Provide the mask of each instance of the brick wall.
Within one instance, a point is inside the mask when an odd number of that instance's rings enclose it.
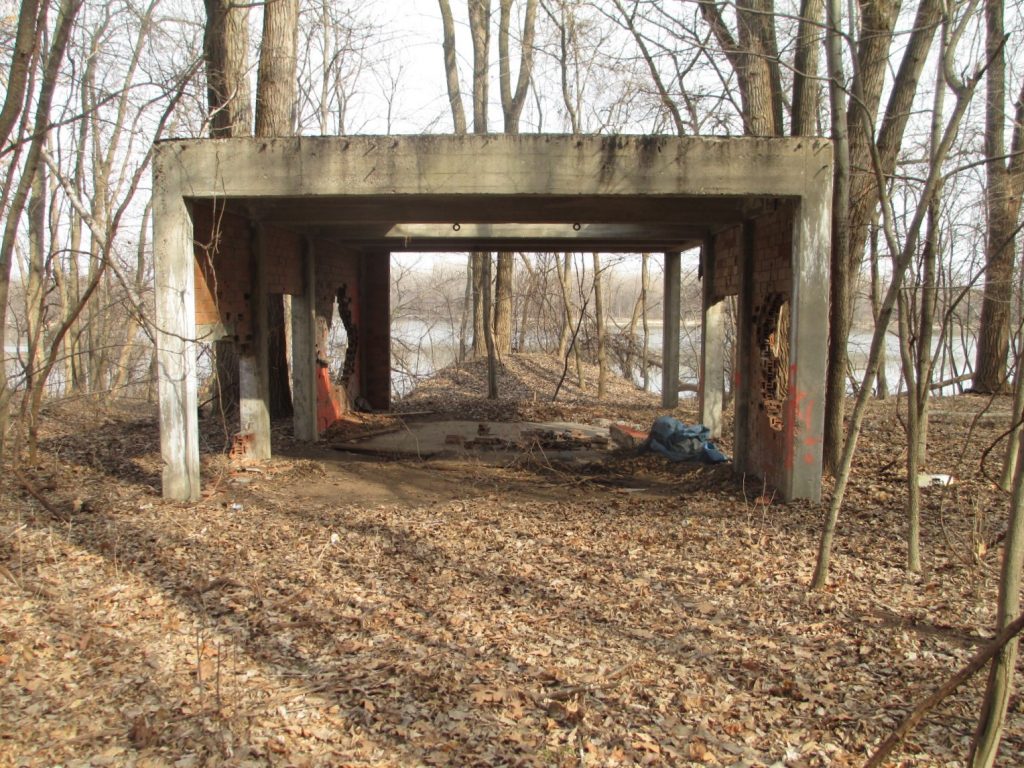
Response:
[[[251,224],[247,218],[218,209],[210,202],[193,203],[192,210],[196,281],[196,321],[198,325],[223,324],[238,342],[245,343],[252,338],[250,298],[254,236]],[[302,258],[303,248],[301,236],[279,228],[265,227],[268,293],[273,294],[302,294]]]
[[[340,289],[348,299],[357,352],[344,395],[349,404],[361,395],[375,408],[388,408],[390,404],[390,259],[387,253],[365,254],[342,248],[330,242],[318,240],[312,243],[316,259],[316,309],[321,330],[318,340],[318,355],[326,355],[326,334],[333,320],[333,308]],[[220,210],[209,202],[195,202],[192,207],[196,286],[196,320],[199,325],[223,324],[236,343],[244,344],[251,341],[253,332],[250,302],[254,239],[252,223],[245,217]],[[301,294],[303,289],[303,240],[299,234],[267,225],[263,230],[267,257],[267,287],[270,294]]]
[[[791,296],[793,207],[787,204],[753,221],[753,280],[751,288],[752,326],[749,330],[746,352],[750,356],[752,381],[744,394],[748,399],[750,416],[748,434],[748,468],[775,487],[781,485],[785,468],[784,434],[782,421],[789,366],[788,350],[789,342],[785,318]],[[781,311],[783,327],[778,327]]]
[[[272,294],[280,294],[301,295],[303,288],[302,261],[303,255],[303,241],[301,236],[293,232],[266,226],[264,230],[266,239],[265,248],[267,256],[267,274],[268,292]]]
[[[249,302],[251,247],[252,236],[249,223],[246,218],[215,209],[211,204],[195,203],[192,208],[196,273],[196,322],[200,325],[223,323],[237,341],[244,341],[252,335],[251,316]]]
[[[719,301],[729,296],[737,295],[739,288],[739,270],[742,252],[742,227],[738,225],[715,235],[713,248],[714,258],[712,295],[713,301]]]
[[[339,292],[343,290],[348,300],[355,340],[350,332],[349,344],[356,343],[357,352],[362,343],[362,317],[359,291],[360,277],[360,253],[323,241],[313,243],[316,256],[316,307],[318,322],[323,334],[317,341],[317,354],[324,360],[327,354],[327,334],[333,321],[333,307]],[[348,379],[343,398],[346,402],[338,403],[346,411],[351,403],[362,394],[360,384],[360,362],[357,354],[352,374]],[[331,361],[339,364],[343,361]]]
[[[384,253],[365,253],[362,262],[362,307],[363,327],[360,354],[363,395],[374,409],[390,409],[391,381],[390,319],[390,254]]]

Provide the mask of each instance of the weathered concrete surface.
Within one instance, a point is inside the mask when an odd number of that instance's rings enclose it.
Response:
[[[699,395],[701,423],[707,427],[712,438],[721,438],[725,389],[725,313],[724,302],[717,299],[715,272],[714,239],[708,236],[702,246],[701,261],[703,278],[702,287],[703,314]]]
[[[157,146],[157,174],[178,173],[185,193],[200,197],[296,197],[350,195],[599,195],[634,196],[687,195],[803,196],[809,184],[826,184],[831,163],[831,143],[817,138],[784,139],[617,136],[488,135],[391,137],[367,136],[338,138],[306,137],[271,139],[207,139],[164,142]]]
[[[292,319],[291,323],[293,426],[295,439],[310,442],[318,439],[317,414],[317,363],[316,340],[317,333],[316,314],[316,254],[312,243],[306,238],[303,251],[303,289],[300,295],[293,296],[291,305]]]
[[[200,493],[197,378],[196,373],[195,272],[192,253],[191,224],[181,189],[174,185],[175,177],[158,177],[154,192],[154,237],[156,316],[156,335],[161,446],[163,461],[162,486],[165,497],[183,500],[197,500]]]
[[[609,428],[565,422],[490,422],[446,420],[438,421],[410,422],[405,429],[337,444],[333,447],[343,450],[348,446],[370,451],[425,458],[442,454],[484,454],[510,450],[516,451],[529,450],[531,439],[528,433],[534,431],[568,432],[594,438],[609,437]],[[516,445],[490,447],[483,445],[473,448],[472,441],[489,439]],[[576,450],[545,451],[546,455],[553,456],[557,453],[559,458],[578,457],[582,451]],[[481,424],[486,429],[485,434],[480,432]],[[459,440],[449,440],[455,436]]]
[[[825,369],[827,358],[830,225],[831,181],[827,180],[823,185],[813,187],[801,198],[793,226],[791,319],[789,388],[784,417],[785,481],[781,490],[786,499],[803,498],[819,501],[821,496],[821,481],[824,421]]]

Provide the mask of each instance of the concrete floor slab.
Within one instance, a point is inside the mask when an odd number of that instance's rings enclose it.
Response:
[[[425,458],[445,454],[465,455],[478,453],[519,452],[540,446],[547,455],[558,458],[578,458],[581,452],[607,451],[611,446],[607,427],[567,422],[488,422],[449,420],[413,422],[395,431],[334,444],[335,449],[362,452],[385,453]],[[545,446],[553,443],[557,445],[552,451]],[[538,440],[538,432],[545,437]]]

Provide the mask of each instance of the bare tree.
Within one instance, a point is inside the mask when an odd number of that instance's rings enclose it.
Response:
[[[1024,191],[1024,104],[1024,83],[1017,101],[1014,129],[1009,156],[1006,151],[1006,109],[1007,87],[1005,45],[1004,3],[997,0],[987,0],[985,4],[986,50],[990,63],[986,80],[985,151],[987,180],[985,206],[988,221],[984,293],[981,311],[973,388],[982,393],[1006,391],[1016,228],[1021,208],[1021,196]]]
[[[505,133],[518,134],[520,118],[529,89],[533,62],[534,41],[538,1],[527,0],[524,15],[520,44],[520,55],[518,75],[514,90],[512,84],[510,42],[511,32],[512,0],[499,0],[499,19],[498,36],[499,58],[499,85]],[[495,291],[494,331],[496,347],[500,355],[511,353],[512,329],[512,304],[515,254],[508,252],[498,252]]]
[[[890,90],[884,117],[876,135],[875,127],[889,63],[889,54],[900,4],[889,0],[863,0],[851,90],[847,106],[848,166],[848,197],[844,204],[834,196],[830,286],[829,355],[827,373],[823,454],[826,467],[836,471],[845,434],[844,423],[849,340],[853,315],[854,287],[860,268],[871,223],[876,220],[879,197],[871,156],[877,148],[883,173],[887,178],[894,172],[898,149],[902,142],[921,75],[940,19],[941,3],[937,0],[920,0],[912,30]]]
[[[946,79],[956,96],[956,103],[934,150],[926,179],[917,202],[912,219],[901,242],[894,227],[895,213],[888,190],[881,153],[873,142],[868,147],[882,212],[882,228],[888,249],[893,255],[893,274],[879,311],[879,317],[873,332],[866,368],[851,417],[838,469],[835,488],[823,528],[816,567],[811,585],[813,589],[823,588],[827,582],[832,545],[839,512],[842,506],[865,409],[879,361],[879,352],[884,342],[887,328],[906,274],[916,251],[922,228],[930,206],[943,181],[943,164],[957,135],[961,122],[985,69],[983,63],[966,82],[961,82],[955,72],[953,56],[964,27],[964,20],[945,18],[951,29],[945,55],[939,63]],[[867,109],[858,107],[858,114],[865,132],[870,132],[870,115]],[[855,92],[856,104],[864,103],[860,93]],[[830,0],[834,4],[833,13],[838,10],[838,1]]]
[[[298,0],[273,0],[264,5],[263,28],[259,58],[255,116],[255,135],[263,137],[288,136],[293,134],[295,126],[298,16]]]
[[[599,400],[604,399],[607,379],[606,320],[604,305],[604,295],[602,275],[601,257],[598,252],[593,252],[593,266],[594,318],[597,343],[597,357],[599,369],[597,396]]]
[[[249,6],[228,0],[205,0],[206,20],[204,31],[204,54],[206,69],[210,134],[214,137],[248,136],[252,134],[252,113],[248,57],[249,35],[248,28]]]
[[[3,214],[5,221],[0,249],[0,350],[6,350],[7,311],[12,263],[19,224],[27,204],[32,185],[36,182],[50,123],[50,109],[74,23],[82,4],[82,0],[61,0],[55,30],[44,59],[38,94],[35,94],[35,110],[28,147],[13,195],[8,204],[5,194]],[[10,402],[13,392],[5,364],[0,375],[0,456],[4,455],[9,424]],[[14,180],[18,158],[16,152],[8,169],[7,180]],[[45,26],[44,19],[39,19],[36,29],[35,42],[41,41]],[[26,92],[26,98],[32,95]]]
[[[226,0],[205,0],[206,18],[203,42],[207,87],[207,99],[209,130],[212,137],[242,137],[251,135],[253,121],[251,91],[249,83],[249,6]],[[239,364],[238,349],[232,339],[222,339],[215,342],[216,385],[222,411],[232,410],[239,403]]]
[[[745,134],[757,136],[783,135],[782,93],[778,49],[775,33],[773,0],[739,0],[736,5],[738,35],[734,35],[727,25],[720,5],[712,0],[699,0],[700,10],[737,75],[742,101],[742,113]]]
[[[9,151],[6,145],[12,131],[23,111],[27,83],[40,30],[45,29],[46,9],[45,3],[40,17],[39,0],[25,0],[20,4],[17,29],[6,84],[6,93],[0,115],[0,154]]]

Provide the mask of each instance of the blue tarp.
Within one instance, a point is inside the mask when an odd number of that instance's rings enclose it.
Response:
[[[711,442],[708,428],[703,425],[687,425],[672,416],[661,416],[654,421],[647,439],[640,447],[641,451],[649,450],[657,452],[674,461],[702,461],[706,463],[719,463],[728,461],[727,457]]]

